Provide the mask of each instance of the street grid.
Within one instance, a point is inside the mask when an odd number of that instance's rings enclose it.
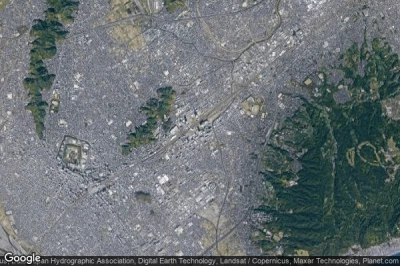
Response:
[[[42,17],[46,2],[14,0],[0,13],[0,62],[2,71],[0,85],[0,186],[0,198],[6,209],[12,211],[19,237],[45,255],[228,255],[238,254],[258,255],[260,250],[251,240],[253,221],[252,214],[264,192],[262,178],[262,151],[274,125],[287,116],[293,114],[301,102],[287,95],[294,93],[306,94],[292,83],[300,83],[321,65],[333,65],[336,54],[350,46],[353,41],[361,42],[365,26],[369,37],[384,36],[392,42],[395,49],[400,50],[395,21],[400,11],[396,1],[384,1],[388,8],[382,10],[380,1],[298,1],[278,0],[253,1],[244,9],[240,0],[187,1],[187,8],[170,14],[164,10],[153,14],[135,14],[114,22],[107,22],[106,17],[110,8],[107,0],[82,1],[74,23],[68,26],[70,34],[58,48],[57,56],[47,62],[49,72],[57,75],[52,89],[44,93],[44,99],[50,99],[53,90],[58,90],[62,96],[59,114],[48,114],[46,118],[46,140],[37,139],[32,119],[25,109],[28,97],[21,84],[29,65],[29,31],[17,36],[17,28],[23,25],[30,28],[34,19]],[[171,86],[177,93],[174,121],[178,129],[173,140],[171,136],[160,136],[157,143],[139,148],[127,156],[122,156],[119,148],[125,141],[128,133],[145,120],[139,110],[140,106],[155,95],[156,88]],[[57,153],[66,134],[89,143],[91,147],[85,172],[72,172],[57,161]],[[113,38],[112,28],[123,23],[140,25],[146,46],[134,52],[126,45]],[[250,96],[264,98],[267,118],[247,117],[240,113],[241,103]],[[150,204],[136,201],[134,195],[136,191],[146,191],[153,197]],[[369,6],[367,15],[361,11],[365,2]],[[251,152],[258,154],[258,159],[250,159]],[[165,174],[169,178],[165,184],[160,181]],[[226,243],[231,243],[231,251],[225,251]],[[355,14],[360,17],[354,23],[351,19]],[[132,121],[132,126],[126,127],[126,121]],[[61,119],[67,123],[60,126]]]

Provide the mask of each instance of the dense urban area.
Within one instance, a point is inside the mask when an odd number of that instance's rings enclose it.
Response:
[[[398,26],[400,7],[396,0],[206,0],[103,0],[89,1],[67,0],[0,0],[0,253],[56,255],[160,255],[177,256],[200,255],[224,256],[261,255],[393,255],[400,252],[400,143],[400,74]]]

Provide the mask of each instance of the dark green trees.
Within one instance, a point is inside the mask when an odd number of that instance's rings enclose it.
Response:
[[[146,123],[142,125],[135,127],[135,131],[129,134],[127,139],[129,143],[122,145],[122,154],[128,154],[132,149],[143,145],[152,143],[156,140],[153,135],[154,131],[157,127],[159,121],[163,125],[170,122],[169,117],[172,108],[175,100],[175,91],[170,87],[166,87],[160,88],[157,91],[158,98],[150,98],[146,103],[146,105],[142,106],[140,110],[147,116]]]
[[[344,79],[335,84],[329,83],[326,78],[318,88],[318,93],[312,92],[311,101],[303,99],[304,103],[293,116],[284,120],[278,129],[273,131],[271,141],[266,150],[264,175],[269,196],[258,210],[270,218],[260,228],[259,243],[267,253],[277,246],[283,246],[286,254],[335,255],[346,252],[348,248],[356,244],[364,248],[382,243],[393,237],[400,235],[400,175],[397,171],[400,167],[400,121],[391,117],[387,111],[396,109],[386,105],[391,102],[397,104],[400,91],[400,62],[387,43],[375,39],[369,46],[366,42],[362,45],[353,44],[341,57],[342,63],[339,68],[344,74]],[[347,101],[339,103],[334,100],[335,93],[346,89],[349,96]]]
[[[63,0],[46,0],[46,1],[51,8],[49,8],[46,12],[46,19],[49,18],[49,19],[56,18],[55,20],[59,21],[65,24],[72,23],[74,19],[72,15],[77,10],[79,6],[79,2],[75,1]]]
[[[50,6],[45,12],[45,20],[35,20],[30,32],[30,35],[36,39],[32,43],[32,48],[30,51],[30,61],[29,76],[23,80],[24,87],[29,93],[30,101],[26,108],[31,111],[36,127],[36,131],[40,139],[43,139],[44,123],[44,119],[46,114],[47,102],[42,100],[42,91],[50,89],[55,78],[55,74],[49,74],[43,60],[49,59],[55,56],[57,51],[56,44],[65,39],[68,33],[65,29],[62,23],[69,23],[73,21],[72,15],[78,8],[80,2],[65,0],[48,0],[45,2]]]
[[[185,2],[181,0],[164,0],[164,5],[169,13],[173,13],[177,8],[184,8],[185,6]]]

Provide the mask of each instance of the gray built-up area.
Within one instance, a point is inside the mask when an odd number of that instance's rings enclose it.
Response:
[[[292,115],[302,103],[297,94],[307,95],[303,85],[309,75],[324,65],[335,65],[338,55],[355,42],[362,43],[365,31],[368,37],[382,36],[390,41],[395,51],[400,51],[400,43],[397,37],[399,6],[396,0],[377,1],[275,0],[95,0],[63,5],[55,1],[0,0],[0,250],[24,254],[34,251],[47,255],[260,255],[262,251],[254,239],[254,228],[269,218],[255,211],[266,194],[263,179],[263,151],[272,131],[282,119]],[[376,246],[369,254],[379,254],[383,250]]]

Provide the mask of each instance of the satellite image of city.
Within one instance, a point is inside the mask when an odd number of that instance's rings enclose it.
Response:
[[[400,252],[400,104],[400,2],[396,0],[0,0],[0,254],[59,256],[392,256]]]

